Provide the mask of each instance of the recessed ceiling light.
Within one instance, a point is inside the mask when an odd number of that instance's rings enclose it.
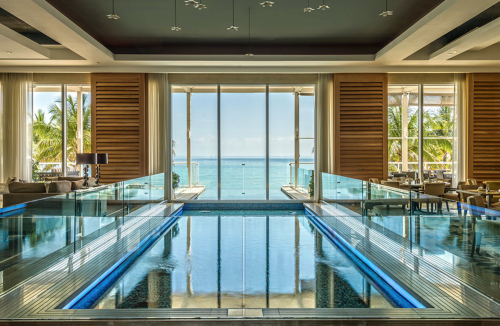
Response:
[[[452,55],[457,53],[459,51],[455,50],[451,51],[453,52],[448,53],[448,55]]]
[[[9,54],[12,54],[14,52],[10,51],[6,51],[8,55]]]
[[[272,7],[274,3],[273,1],[269,1],[267,0],[259,4],[263,7]]]

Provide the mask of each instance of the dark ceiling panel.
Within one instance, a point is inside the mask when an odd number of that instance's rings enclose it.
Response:
[[[307,6],[307,0],[276,0],[273,7],[264,8],[258,5],[263,0],[235,0],[235,25],[240,27],[240,32],[230,32],[225,29],[232,24],[232,0],[204,0],[207,10],[198,10],[190,6],[185,6],[183,0],[177,0],[177,25],[183,28],[180,32],[174,32],[170,29],[174,24],[174,0],[115,0],[115,11],[121,18],[117,20],[108,19],[106,15],[111,13],[112,0],[46,0],[101,43],[117,54],[243,54],[248,52],[248,6],[252,7],[251,50],[254,54],[374,54],[445,0],[389,0],[389,10],[394,10],[394,15],[384,18],[378,15],[385,10],[385,0],[325,0],[331,9],[323,11],[317,9],[311,13],[304,13],[303,9]],[[316,8],[324,1],[310,0],[311,7]]]
[[[1,8],[0,9],[0,23],[37,43],[47,45],[60,44],[55,41],[49,37],[39,31],[30,25],[23,21]]]

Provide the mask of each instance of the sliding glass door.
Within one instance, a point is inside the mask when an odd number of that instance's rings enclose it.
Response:
[[[243,200],[247,199],[266,200],[266,86],[221,86],[220,91],[221,97],[220,108],[221,124],[220,128],[221,134],[221,200]]]
[[[451,179],[452,156],[453,150],[454,88],[453,84],[435,85],[390,85],[388,95],[388,149],[389,173],[395,175],[400,174],[415,178],[428,178]]]
[[[174,199],[182,201],[195,200],[310,200],[312,195],[314,162],[314,114],[315,104],[314,85],[173,85],[171,89],[172,147],[173,158],[172,167],[172,185],[174,189]]]

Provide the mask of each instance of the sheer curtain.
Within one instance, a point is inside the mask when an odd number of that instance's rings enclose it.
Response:
[[[455,89],[455,103],[454,126],[453,149],[453,163],[452,167],[453,177],[453,186],[457,186],[458,181],[465,181],[466,175],[466,164],[467,156],[466,152],[467,144],[467,107],[468,99],[467,94],[468,94],[466,74],[460,74],[456,73],[454,77]]]
[[[156,174],[165,172],[166,164],[167,138],[165,120],[165,115],[167,111],[168,101],[168,74],[148,74],[148,113],[149,119],[148,123],[149,131],[149,170],[150,174]]]
[[[334,173],[335,169],[334,163],[335,161],[334,143],[335,145],[334,132],[333,87],[333,74],[319,74],[318,79],[316,110],[316,147],[315,151],[316,169],[315,179],[316,189],[315,194],[318,194],[316,200],[321,197],[321,173]]]
[[[0,178],[0,182],[5,182],[8,177],[16,177],[23,180],[31,181],[31,177],[32,169],[31,165],[32,153],[32,98],[33,74],[28,74],[2,73],[0,76],[1,92],[0,113],[0,153],[1,157]]]

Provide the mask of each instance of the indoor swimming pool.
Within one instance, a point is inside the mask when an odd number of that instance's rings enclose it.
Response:
[[[121,267],[109,269],[100,280],[88,287],[65,308],[73,309],[138,309],[171,308],[175,309],[210,308],[413,308],[422,308],[411,296],[394,290],[388,283],[385,275],[374,273],[364,262],[324,231],[314,218],[302,210],[184,210],[180,216],[171,218],[171,223],[143,244],[144,250],[139,254],[130,256]]]

